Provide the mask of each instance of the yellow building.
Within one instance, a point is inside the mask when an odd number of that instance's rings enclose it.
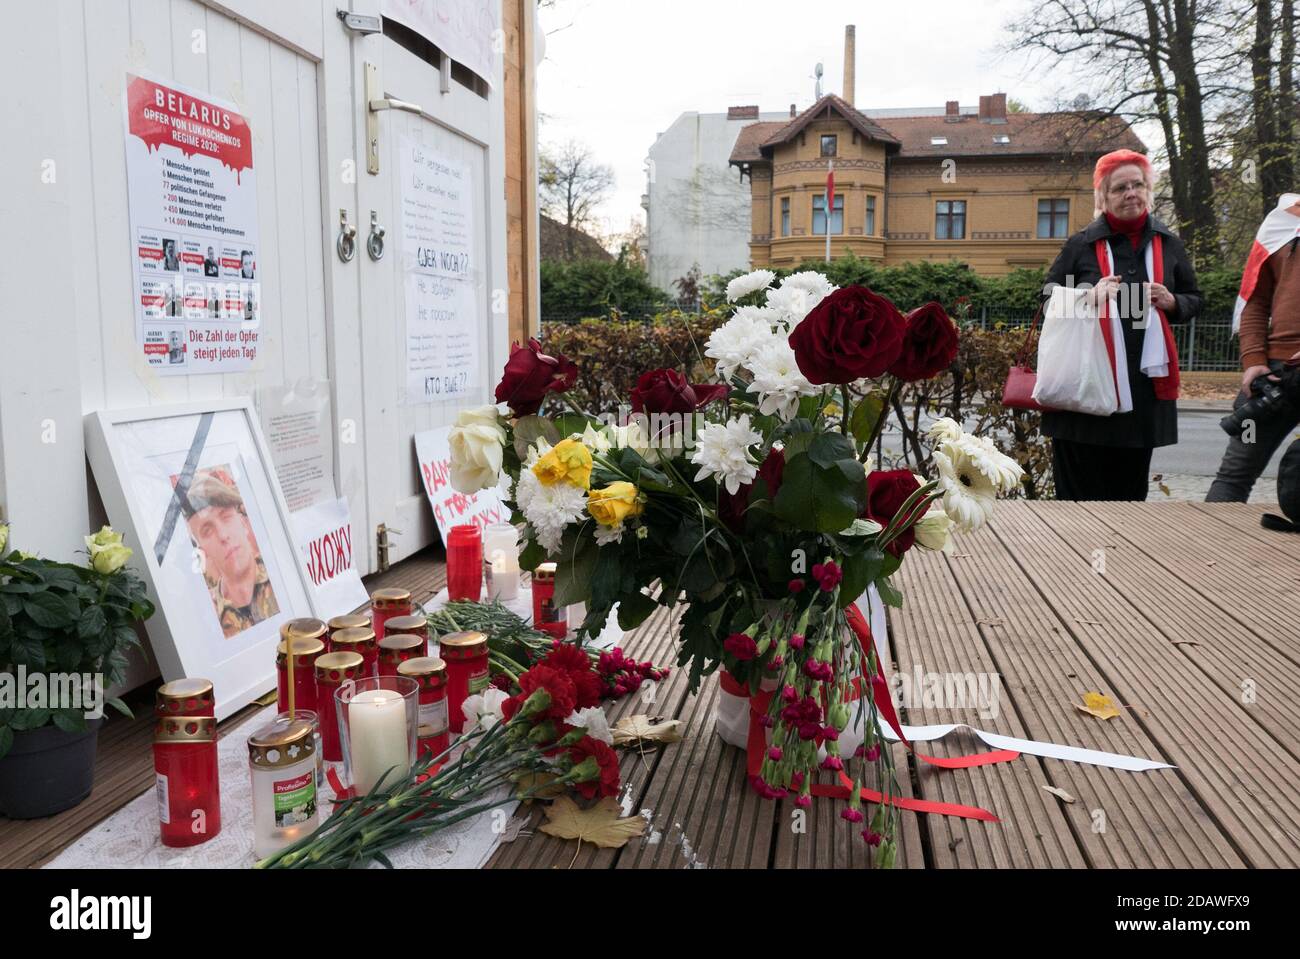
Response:
[[[1005,92],[981,97],[978,113],[962,113],[954,100],[939,115],[870,118],[852,105],[852,77],[847,76],[845,97],[829,94],[785,122],[758,122],[742,128],[729,160],[751,184],[751,266],[793,267],[808,259],[824,259],[828,226],[833,258],[850,252],[886,265],[925,260],[966,262],[980,274],[999,275],[1016,268],[1049,265],[1067,237],[1094,219],[1091,171],[1098,156],[1113,149],[1146,149],[1124,120],[1094,112],[1008,113]],[[828,222],[826,207],[827,173],[834,163],[834,199]]]

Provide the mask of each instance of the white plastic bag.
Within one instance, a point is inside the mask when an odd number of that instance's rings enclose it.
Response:
[[[1043,326],[1038,345],[1037,375],[1033,398],[1044,407],[1102,416],[1114,414],[1119,407],[1115,378],[1096,309],[1091,302],[1090,291],[1056,286],[1044,314]]]

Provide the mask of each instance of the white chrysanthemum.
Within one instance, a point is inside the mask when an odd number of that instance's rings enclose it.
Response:
[[[730,493],[734,495],[742,485],[750,484],[757,475],[757,467],[750,455],[750,447],[762,442],[762,435],[751,428],[748,414],[722,424],[710,423],[698,435],[696,448],[690,461],[701,467],[696,476],[696,482],[713,475]]]
[[[1021,482],[1024,472],[1022,467],[1015,461],[1001,452],[989,438],[966,433],[959,441],[967,453],[971,461],[997,488],[1000,493],[1008,493],[1015,489]]]
[[[772,327],[769,321],[756,315],[751,311],[743,308],[711,334],[706,344],[705,355],[715,360],[718,373],[728,379],[737,368],[747,367],[756,349],[765,342],[773,338]]]
[[[796,415],[800,399],[805,396],[816,395],[820,390],[808,381],[800,371],[793,351],[786,337],[770,336],[755,352],[747,365],[754,377],[750,391],[759,395],[759,411],[765,415],[778,415],[786,423]]]
[[[783,287],[767,291],[767,307],[774,311],[780,326],[786,331],[790,331],[800,323],[821,298],[801,287]]]
[[[598,546],[620,543],[625,529],[625,525],[621,523],[616,526],[612,527],[605,526],[597,523],[594,530],[594,538]]]
[[[564,721],[571,726],[585,729],[588,736],[603,742],[609,745],[613,745],[613,734],[606,715],[601,707],[589,707],[572,712]]]
[[[939,474],[938,487],[943,493],[943,509],[960,531],[969,532],[982,526],[992,515],[998,489],[991,478],[981,471],[970,458],[970,447],[959,442],[946,442],[933,455]]]
[[[954,550],[951,535],[953,521],[940,505],[935,504],[927,512],[913,527],[917,545],[927,549],[951,554]]]
[[[780,317],[776,311],[766,306],[747,305],[736,308],[732,317],[742,317],[765,324],[770,331],[779,322]]]
[[[830,282],[826,276],[815,271],[802,271],[792,274],[780,283],[782,289],[789,287],[805,290],[815,298],[814,305],[838,288]]]
[[[726,290],[727,302],[734,302],[749,294],[768,288],[775,279],[775,273],[769,270],[761,269],[733,278],[728,284]]]
[[[937,444],[958,440],[965,434],[960,424],[948,417],[943,417],[934,422],[926,431],[926,435],[930,442]]]
[[[587,491],[570,483],[542,484],[532,469],[540,457],[551,449],[545,439],[539,439],[537,445],[531,448],[514,490],[515,502],[532,528],[537,540],[549,554],[555,554],[559,549],[565,527],[577,520],[586,508]]]

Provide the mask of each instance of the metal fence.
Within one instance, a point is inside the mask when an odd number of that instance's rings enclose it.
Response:
[[[1201,316],[1184,323],[1174,323],[1173,328],[1180,369],[1186,371],[1236,371],[1240,369],[1240,360],[1236,338],[1232,332],[1230,316]],[[544,324],[571,324],[592,318],[607,318],[615,314],[624,321],[650,322],[656,315],[673,311],[696,312],[700,306],[696,301],[669,301],[661,303],[647,303],[611,311],[609,307],[594,306],[585,310],[547,311],[542,319]],[[1011,306],[988,305],[972,311],[965,323],[983,329],[1026,329],[1033,319],[1034,310]]]

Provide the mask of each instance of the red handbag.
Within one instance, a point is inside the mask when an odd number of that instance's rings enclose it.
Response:
[[[1003,388],[1002,405],[1006,408],[1045,412],[1049,409],[1036,402],[1033,397],[1037,376],[1030,360],[1030,348],[1044,307],[1040,304],[1024,342],[1009,371]]]

